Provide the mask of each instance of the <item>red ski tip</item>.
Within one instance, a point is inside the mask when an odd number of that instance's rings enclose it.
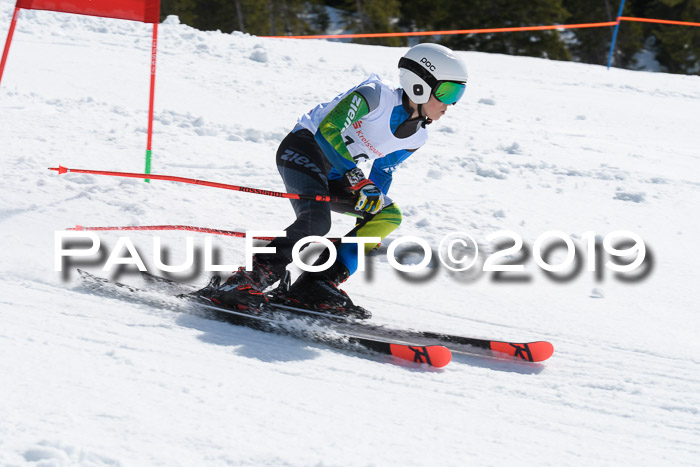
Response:
[[[70,169],[67,168],[59,165],[60,166],[56,168],[56,167],[49,168],[49,170],[57,171],[59,175],[62,174],[67,173]]]
[[[502,353],[531,362],[538,362],[546,360],[551,357],[554,351],[553,345],[550,342],[542,341],[527,343],[517,343],[497,342],[493,341],[490,345],[491,350]]]
[[[437,368],[441,368],[447,365],[451,361],[452,357],[451,351],[445,347],[436,345],[430,346],[415,346],[395,344],[391,344],[390,349],[392,355],[402,359],[414,362],[427,364]]]

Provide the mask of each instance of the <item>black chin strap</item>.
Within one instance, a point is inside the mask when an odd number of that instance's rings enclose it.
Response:
[[[421,125],[424,129],[427,124],[432,123],[432,120],[423,115],[422,108],[423,104],[417,104],[418,115],[417,119],[421,121]],[[412,115],[413,111],[410,104],[411,101],[409,99],[406,92],[404,90],[402,98],[402,104],[406,112],[410,115]]]
[[[425,126],[432,123],[432,119],[431,119],[424,115],[422,110],[423,104],[418,104],[417,107],[419,118],[422,121],[421,124],[423,128],[427,127]]]

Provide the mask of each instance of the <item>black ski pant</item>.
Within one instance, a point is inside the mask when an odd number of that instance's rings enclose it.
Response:
[[[331,210],[350,215],[358,218],[355,226],[345,237],[370,237],[384,239],[401,224],[402,216],[399,207],[385,196],[386,206],[377,214],[357,214],[352,203],[332,203],[309,200],[290,200],[297,218],[286,230],[286,237],[277,237],[268,245],[277,248],[276,261],[286,264],[291,263],[293,247],[298,240],[308,236],[323,236],[328,233],[331,227]],[[331,169],[331,165],[315,141],[312,132],[303,129],[290,133],[280,144],[276,158],[277,166],[288,192],[301,194],[346,197],[350,197],[341,180],[329,180],[328,175]],[[338,257],[335,264],[328,271],[329,276],[355,273],[358,266],[358,248],[352,244],[342,244],[337,247]],[[378,246],[378,243],[366,243],[364,249],[365,254]]]
[[[312,133],[304,128],[295,132],[289,133],[281,143],[276,154],[276,165],[285,185],[287,192],[300,194],[348,197],[349,195],[339,180],[328,180],[328,174],[332,167],[316,142]],[[352,213],[353,207],[349,204],[342,204],[305,200],[291,199],[291,203],[297,217],[295,221],[285,229],[286,237],[275,238],[268,246],[277,248],[277,257],[288,264],[292,261],[292,248],[297,241],[308,236],[325,236],[331,228],[331,210],[344,213]]]

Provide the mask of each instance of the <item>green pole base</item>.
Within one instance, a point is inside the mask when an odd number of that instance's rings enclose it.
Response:
[[[147,150],[146,152],[145,173],[150,175],[151,171],[151,164],[152,154],[151,150]],[[150,179],[145,179],[145,183],[150,183]]]

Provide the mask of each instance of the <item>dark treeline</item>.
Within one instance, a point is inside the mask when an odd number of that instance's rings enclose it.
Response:
[[[333,24],[344,30],[360,33],[467,29],[614,21],[621,0],[322,0],[162,0],[162,18],[172,14],[178,15],[182,22],[202,30],[240,31],[256,35],[296,35],[326,33]],[[555,31],[523,32],[422,37],[420,41],[438,42],[455,49],[530,56],[598,64],[606,64],[612,36],[612,27]],[[632,22],[621,22],[614,61],[614,66],[639,69],[638,52],[642,52],[659,62],[663,70],[675,73],[700,74],[700,27],[666,25]],[[700,23],[700,0],[627,0],[623,16],[665,19]],[[391,46],[403,46],[415,43],[417,39],[395,38],[358,39],[354,42]]]

